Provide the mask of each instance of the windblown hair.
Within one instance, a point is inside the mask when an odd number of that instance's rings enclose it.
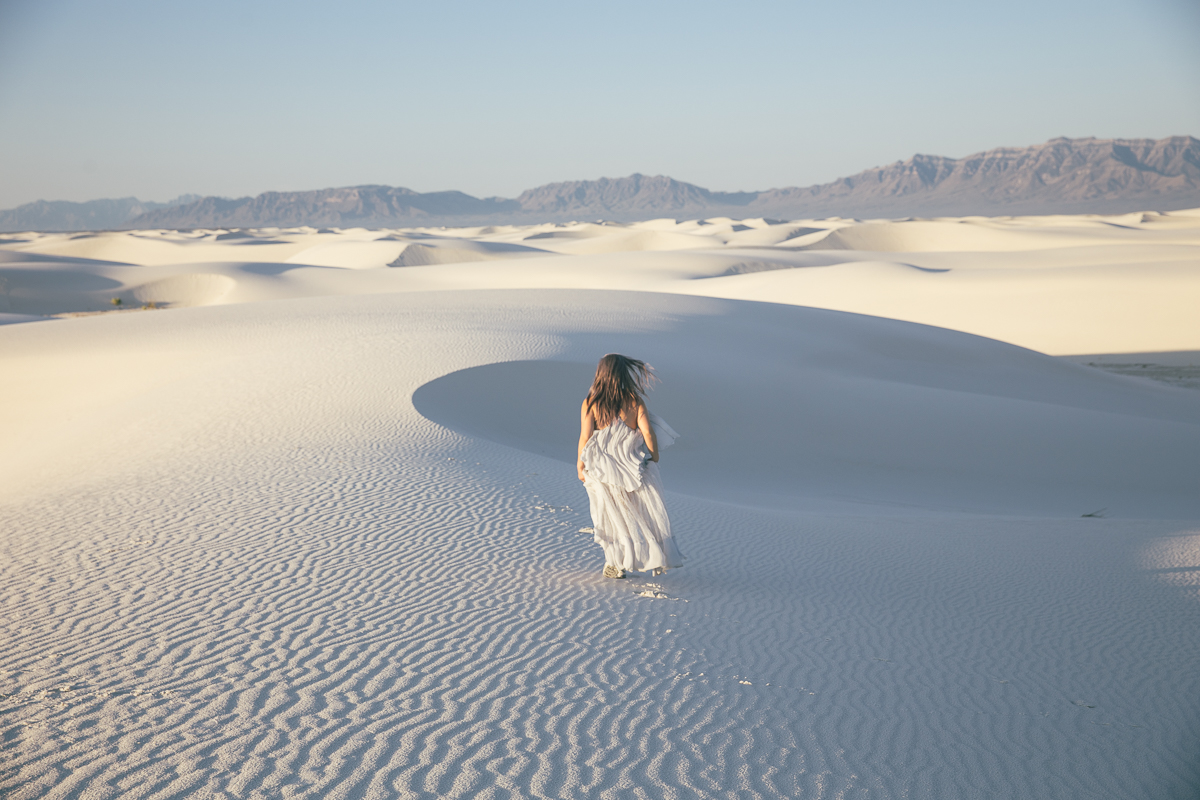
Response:
[[[651,366],[642,361],[613,353],[604,356],[599,362],[592,386],[587,397],[588,410],[594,409],[597,427],[607,426],[628,405],[642,399],[656,379]]]

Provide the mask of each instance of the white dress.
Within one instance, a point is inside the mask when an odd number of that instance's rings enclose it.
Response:
[[[683,557],[671,535],[670,523],[662,496],[662,487],[658,465],[650,460],[649,450],[640,431],[630,428],[618,415],[607,427],[595,430],[581,452],[586,474],[584,486],[588,494],[595,542],[603,548],[607,564],[630,571],[644,571],[682,566]],[[662,420],[651,413],[650,418],[660,450],[672,444],[679,435]]]

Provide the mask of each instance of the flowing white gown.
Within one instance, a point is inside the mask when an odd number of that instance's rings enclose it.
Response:
[[[585,468],[585,486],[589,499],[595,542],[604,549],[606,564],[630,571],[644,571],[682,566],[683,557],[672,536],[669,518],[662,497],[662,487],[658,464],[650,461],[650,453],[641,432],[631,428],[618,416],[607,427],[595,430],[583,449],[582,458]],[[660,418],[651,413],[650,420],[655,432],[660,451],[674,442],[679,435]]]

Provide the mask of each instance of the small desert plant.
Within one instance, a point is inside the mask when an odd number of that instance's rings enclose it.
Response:
[[[113,297],[110,302],[115,307],[120,307],[123,303],[122,299],[118,297]]]
[[[157,309],[158,307],[155,301],[147,301],[143,306],[143,310],[148,310]]]

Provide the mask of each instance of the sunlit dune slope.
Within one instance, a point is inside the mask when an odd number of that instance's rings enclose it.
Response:
[[[154,302],[159,307],[251,302],[292,297],[483,288],[578,288],[644,290],[774,302],[857,312],[965,331],[1053,354],[1144,352],[1200,349],[1200,329],[1193,310],[1200,306],[1200,215],[1190,212],[1146,213],[1107,217],[1082,216],[875,221],[659,220],[630,224],[574,223],[453,229],[364,230],[268,229],[248,231],[150,231],[91,234],[19,234],[0,239],[0,313],[35,314],[94,311]]]

